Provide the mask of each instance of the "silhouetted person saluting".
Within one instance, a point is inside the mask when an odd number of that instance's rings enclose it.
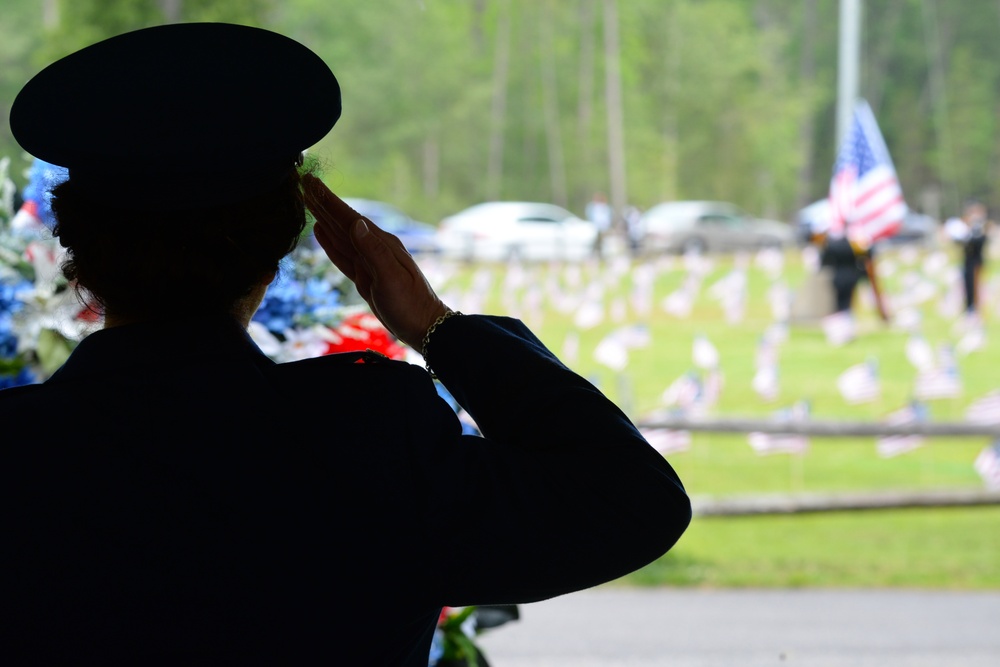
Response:
[[[674,471],[606,397],[566,367],[516,319],[457,314],[442,303],[398,240],[351,212],[300,160],[300,153],[326,135],[341,114],[340,88],[329,68],[306,47],[273,32],[225,24],[178,24],[137,31],[106,40],[50,65],[26,85],[11,108],[11,130],[26,152],[69,169],[69,179],[54,190],[55,234],[69,253],[64,271],[85,297],[103,310],[105,327],[86,338],[47,383],[0,391],[0,418],[5,434],[0,467],[5,554],[0,653],[2,664],[263,664],[424,665],[440,607],[539,600],[605,582],[644,565],[669,550],[689,523],[690,503]],[[316,238],[389,330],[423,355],[455,397],[474,416],[485,438],[462,436],[459,421],[435,391],[426,369],[364,353],[275,365],[254,344],[244,330],[281,260],[295,245],[306,224],[306,206],[316,215]]]

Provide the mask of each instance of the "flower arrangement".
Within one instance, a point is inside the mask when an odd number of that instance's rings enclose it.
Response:
[[[443,607],[433,639],[429,661],[429,667],[477,667],[480,663],[481,653],[472,640],[476,633],[475,615],[476,607],[471,606],[462,608]]]
[[[82,304],[61,273],[62,250],[44,227],[14,230],[4,219],[0,215],[0,388],[41,382],[58,369],[78,342],[86,335],[100,326],[99,317]],[[305,237],[297,250],[283,262],[279,276],[268,289],[249,329],[250,334],[265,353],[277,362],[285,362],[340,352],[373,350],[394,359],[404,359],[407,351],[372,315],[351,284],[325,256],[309,237]]]
[[[270,286],[250,325],[249,333],[265,354],[279,362],[293,361],[340,352],[372,350],[394,359],[404,359],[406,350],[381,324],[371,313],[350,282],[329,260],[310,236],[303,239],[299,246],[283,264],[280,274]]]
[[[429,659],[429,667],[489,667],[486,658],[473,640],[484,631],[504,625],[519,618],[520,614],[517,605],[485,605],[456,608],[445,607],[441,612],[432,643]]]
[[[15,213],[13,206],[14,185],[8,175],[11,159],[4,158],[0,160],[0,389],[43,381],[63,363],[76,343],[96,325],[96,318],[91,311],[81,304],[60,272],[62,249],[47,231],[51,224],[48,191],[65,176],[65,170],[36,160],[31,166],[29,187],[24,192],[24,205]]]
[[[0,389],[43,381],[62,365],[75,345],[98,324],[96,316],[79,301],[74,291],[69,288],[59,269],[61,250],[53,239],[35,238],[0,228]]]

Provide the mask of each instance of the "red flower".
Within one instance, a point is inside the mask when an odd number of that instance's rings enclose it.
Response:
[[[392,359],[401,360],[405,359],[405,349],[379,321],[372,313],[357,313],[346,318],[335,328],[330,330],[335,334],[336,342],[329,342],[325,354],[371,350],[382,354]]]

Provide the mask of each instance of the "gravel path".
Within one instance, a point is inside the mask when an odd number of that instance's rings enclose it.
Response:
[[[1000,592],[977,593],[881,590],[751,590],[625,589],[601,588],[521,607],[521,620],[491,631],[479,639],[493,667],[649,667],[653,666],[688,667],[842,667],[1000,667]]]

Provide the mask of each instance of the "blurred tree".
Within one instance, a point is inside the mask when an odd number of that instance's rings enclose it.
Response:
[[[604,3],[598,0],[348,1],[286,0],[5,0],[0,21],[0,104],[6,112],[17,89],[45,62],[117,32],[177,20],[222,20],[267,27],[289,34],[315,49],[331,66],[344,87],[344,117],[317,151],[331,160],[330,184],[344,194],[387,199],[429,222],[486,198],[564,201],[579,214],[595,190],[609,192],[608,109],[604,94]],[[790,219],[802,204],[826,195],[836,149],[833,138],[837,43],[837,3],[805,0],[630,0],[617,3],[623,132],[621,138],[628,202],[644,208],[667,199],[711,198],[731,201],[755,213]],[[953,199],[973,194],[1000,205],[1000,142],[996,114],[1000,104],[1000,1],[887,0],[864,4],[862,93],[874,107],[911,207],[922,207],[938,190]],[[26,163],[4,124],[0,128],[0,152],[14,158],[13,175],[19,179]]]
[[[5,0],[0,16],[0,111],[3,115],[3,121],[0,125],[0,157],[9,156],[11,160],[10,175],[20,187],[26,182],[25,172],[30,163],[10,134],[7,122],[11,105],[16,94],[35,71],[32,55],[40,46],[45,6],[41,7],[36,0]]]

